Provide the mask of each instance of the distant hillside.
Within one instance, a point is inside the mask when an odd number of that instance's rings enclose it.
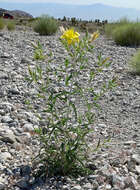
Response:
[[[0,16],[4,15],[2,14],[4,13],[8,13],[14,16],[15,17],[22,18],[20,17],[25,18],[32,18],[34,17],[30,14],[24,11],[18,10],[12,10],[12,11],[5,9],[0,8]]]
[[[48,14],[57,18],[61,18],[64,16],[69,17],[73,17],[80,18],[86,20],[90,20],[99,19],[103,20],[105,19],[114,21],[126,16],[128,19],[133,20],[140,19],[140,10],[133,9],[127,8],[122,8],[110,6],[102,4],[84,5],[70,5],[66,4],[50,3],[9,3],[1,2],[0,5],[3,9],[4,8],[11,10],[15,10],[16,9],[25,11],[36,17],[41,15],[44,14]]]
[[[24,11],[18,10],[14,10],[10,12],[15,16],[20,17],[27,17],[25,18],[29,17],[27,18],[32,18],[34,17],[30,14]]]

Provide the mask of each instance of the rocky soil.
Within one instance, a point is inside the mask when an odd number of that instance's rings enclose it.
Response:
[[[118,85],[115,90],[108,93],[102,98],[100,102],[102,110],[97,112],[97,119],[94,125],[95,131],[90,142],[94,144],[98,142],[99,138],[106,138],[110,137],[111,141],[95,153],[91,153],[91,157],[94,162],[90,164],[95,169],[94,175],[72,179],[60,176],[44,179],[32,177],[33,167],[31,161],[39,150],[38,141],[32,134],[34,127],[45,125],[42,120],[41,122],[25,104],[26,99],[36,93],[35,89],[28,86],[25,78],[28,72],[28,63],[31,67],[35,65],[33,58],[33,48],[31,43],[39,40],[47,51],[52,50],[55,54],[54,63],[61,64],[65,56],[65,52],[58,39],[59,34],[52,36],[40,36],[30,30],[23,30],[19,27],[15,32],[0,31],[0,190],[54,190],[58,189],[67,190],[140,190],[140,76],[129,73],[128,61],[137,49],[132,47],[124,47],[116,46],[114,42],[102,36],[96,41],[95,54],[89,56],[90,64],[94,63],[97,55],[102,52],[103,56],[110,57],[112,62],[111,67],[104,71],[106,76],[113,75],[117,77]]]

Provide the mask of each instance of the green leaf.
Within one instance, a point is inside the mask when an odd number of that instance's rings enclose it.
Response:
[[[92,81],[95,75],[95,72],[92,70],[90,70],[90,81]]]
[[[107,68],[111,65],[111,62],[107,62],[105,65],[106,69]]]
[[[61,147],[62,152],[65,152],[65,147],[64,143],[62,143],[60,149]]]
[[[42,134],[42,129],[40,128],[36,128],[34,129],[35,133],[40,134]]]
[[[72,76],[72,72],[69,76],[67,74],[65,81],[65,85],[68,86],[69,82],[73,75]]]
[[[25,104],[28,105],[30,105],[31,104],[29,100],[25,100]]]
[[[86,69],[85,68],[85,66],[84,65],[80,65],[80,70]]]
[[[67,59],[66,58],[64,63],[66,68],[67,68],[69,64],[69,60]]]
[[[70,101],[69,104],[73,109],[73,110],[75,114],[75,119],[77,119],[77,110],[75,105],[73,105],[75,104]]]
[[[42,79],[42,68],[39,66],[36,67],[36,68],[39,75],[39,79]]]

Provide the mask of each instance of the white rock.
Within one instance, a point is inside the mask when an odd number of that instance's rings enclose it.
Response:
[[[132,154],[132,160],[139,164],[140,164],[140,156],[138,154],[134,154],[133,156]]]
[[[75,186],[70,189],[72,190],[82,190],[81,186],[79,185],[75,185]]]
[[[136,171],[140,174],[140,165],[136,165],[135,167]]]
[[[7,159],[11,159],[12,157],[10,153],[8,152],[0,152],[0,163],[2,161],[6,161]]]
[[[0,182],[0,190],[5,190],[6,184]]]
[[[34,131],[33,125],[29,123],[25,123],[27,124],[24,124],[23,128],[25,132],[30,132]]]

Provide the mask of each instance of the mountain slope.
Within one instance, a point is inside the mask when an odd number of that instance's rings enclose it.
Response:
[[[14,16],[15,17],[21,17],[24,18],[22,17],[31,18],[34,17],[30,14],[24,11],[18,10],[9,10],[1,8],[0,9],[0,16],[4,15],[3,14],[4,12],[5,14],[5,12],[10,14]]]

